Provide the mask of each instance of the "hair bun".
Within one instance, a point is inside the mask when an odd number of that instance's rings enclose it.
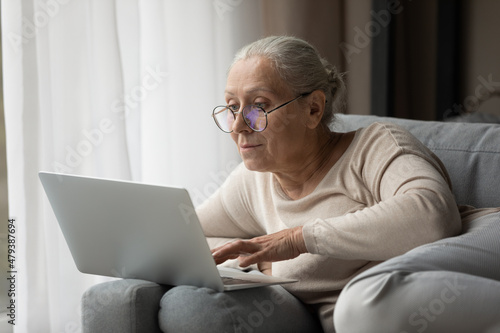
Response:
[[[277,74],[286,84],[292,91],[298,94],[312,91],[321,90],[325,95],[325,110],[321,120],[323,125],[329,126],[330,122],[334,119],[334,114],[343,111],[345,105],[346,85],[344,81],[344,74],[340,72],[325,59],[318,52],[311,44],[299,38],[287,36],[270,36],[254,42],[245,46],[237,52],[228,70],[229,73],[234,64],[238,61],[252,57],[264,57],[271,61]]]
[[[327,76],[327,79],[330,85],[330,88],[332,96],[335,96],[338,89],[342,83],[341,79],[342,79],[336,67],[332,65],[325,60],[323,60],[323,62]]]
[[[334,83],[332,82],[337,82],[339,78],[338,72],[335,66],[330,65],[325,68],[327,73],[328,81]]]
[[[337,68],[324,59],[322,59],[322,62],[324,66],[327,75],[327,79],[330,86],[330,89],[332,97],[335,97],[336,94],[338,89],[341,85],[342,83],[340,74],[338,72]]]
[[[336,67],[330,64],[326,59],[322,58],[321,61],[325,69],[327,76],[328,83],[329,82],[337,82],[339,78],[339,75]]]

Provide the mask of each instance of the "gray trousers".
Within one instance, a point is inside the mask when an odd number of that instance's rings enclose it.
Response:
[[[226,332],[230,333],[281,332],[302,332],[307,333],[322,332],[320,324],[316,317],[297,299],[280,286],[274,286],[241,290],[228,292],[216,292],[210,289],[187,286],[179,286],[171,289],[164,295],[160,303],[159,326],[163,332],[206,332],[221,333]]]
[[[461,235],[419,247],[405,254],[378,265],[354,278],[343,290],[335,309],[334,322],[338,333],[368,332],[373,333],[424,333],[447,333],[500,333],[500,213],[493,213],[479,218],[469,223]]]
[[[483,333],[500,333],[500,212],[484,216],[468,224],[462,235],[445,239],[419,247],[401,256],[393,258],[362,273],[349,282],[342,292],[335,308],[334,321],[336,333]],[[159,323],[163,332],[236,332],[241,333],[264,332],[323,332],[318,319],[299,301],[281,287],[277,286],[222,293],[217,293],[209,289],[182,286],[169,289],[160,302]]]

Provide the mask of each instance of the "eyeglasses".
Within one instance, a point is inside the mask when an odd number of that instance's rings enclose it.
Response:
[[[218,127],[223,131],[227,133],[233,132],[233,124],[236,119],[236,115],[241,113],[245,122],[249,128],[256,132],[261,132],[265,130],[268,124],[267,115],[276,110],[285,106],[302,97],[306,97],[311,92],[302,94],[291,100],[269,111],[265,111],[262,107],[255,105],[247,105],[239,112],[232,110],[230,106],[218,106],[213,109],[213,113],[212,115]]]

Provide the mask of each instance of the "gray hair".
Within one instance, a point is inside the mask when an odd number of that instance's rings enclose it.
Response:
[[[322,120],[322,123],[328,127],[333,120],[335,113],[342,112],[346,104],[346,85],[342,74],[338,73],[337,69],[326,60],[320,56],[316,49],[309,43],[299,38],[288,36],[271,36],[256,41],[240,49],[236,54],[228,71],[228,73],[236,62],[256,56],[263,57],[270,60],[283,81],[291,88],[294,93],[299,94],[311,92],[315,90],[321,90],[325,93],[326,99],[325,109]]]

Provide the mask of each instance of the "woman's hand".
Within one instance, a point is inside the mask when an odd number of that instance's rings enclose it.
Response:
[[[231,259],[238,259],[241,266],[245,267],[254,264],[260,264],[266,262],[271,262],[292,259],[307,251],[302,233],[302,226],[283,230],[279,232],[254,238],[250,240],[238,240],[219,247],[212,250],[212,254],[217,265]]]
[[[260,262],[262,263],[258,263],[258,267],[259,271],[266,275],[272,276],[272,263],[270,262]]]

